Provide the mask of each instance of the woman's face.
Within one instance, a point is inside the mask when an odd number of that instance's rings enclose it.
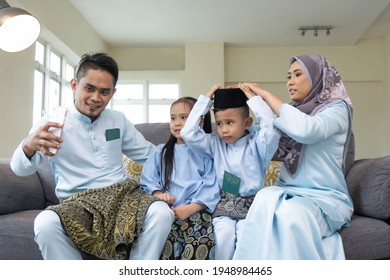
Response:
[[[287,80],[287,87],[290,97],[291,101],[297,102],[302,101],[305,97],[309,95],[311,87],[310,85],[309,78],[301,66],[298,62],[299,61],[294,61],[291,65],[288,73]]]

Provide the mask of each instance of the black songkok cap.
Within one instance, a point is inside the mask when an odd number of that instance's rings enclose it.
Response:
[[[240,107],[247,106],[246,100],[247,101],[248,100],[245,94],[241,89],[237,88],[227,88],[225,89],[219,89],[215,91],[214,100],[214,108],[217,109],[236,108]]]

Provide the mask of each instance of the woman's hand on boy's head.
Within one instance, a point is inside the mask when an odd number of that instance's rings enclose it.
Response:
[[[256,94],[252,89],[252,85],[248,83],[240,83],[239,85],[238,83],[238,88],[240,88],[245,94],[248,99],[252,98],[252,97],[256,96]]]
[[[264,99],[266,99],[266,97],[270,95],[270,93],[262,88],[259,84],[255,83],[241,83],[243,84],[239,84],[241,89],[245,92],[245,90],[248,91],[252,92],[255,95],[259,96]]]
[[[215,91],[221,87],[221,85],[222,84],[218,83],[214,85],[209,91],[206,95],[208,97],[212,100],[213,100],[215,92]]]

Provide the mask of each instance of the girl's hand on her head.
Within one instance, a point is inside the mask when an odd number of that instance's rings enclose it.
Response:
[[[206,95],[208,97],[212,100],[213,100],[215,92],[215,91],[221,87],[221,85],[222,84],[218,83],[214,85],[209,91]]]

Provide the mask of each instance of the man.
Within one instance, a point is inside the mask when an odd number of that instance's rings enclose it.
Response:
[[[128,251],[131,246],[130,259],[159,259],[174,218],[173,212],[165,202],[159,201],[141,191],[138,187],[126,177],[122,162],[122,153],[139,163],[143,164],[155,146],[144,139],[131,122],[121,113],[106,108],[114,94],[118,76],[118,66],[114,59],[103,53],[84,54],[77,69],[76,78],[71,81],[71,86],[75,95],[74,106],[68,109],[64,126],[48,120],[48,116],[44,116],[17,148],[11,160],[11,168],[17,175],[24,176],[34,173],[44,158],[48,158],[56,184],[56,193],[61,202],[58,206],[51,207],[41,212],[37,217],[34,224],[35,238],[44,259],[82,259],[81,251],[103,258],[121,258],[128,257]],[[59,128],[63,130],[60,138],[48,129]],[[52,147],[58,151],[54,155],[51,151]]]

